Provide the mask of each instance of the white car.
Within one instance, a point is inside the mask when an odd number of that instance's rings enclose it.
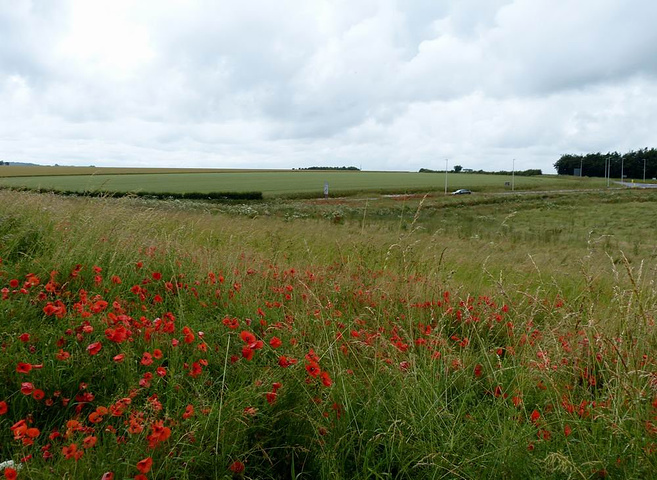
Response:
[[[452,191],[452,195],[470,194],[473,193],[469,190],[465,189],[459,189],[453,192]]]

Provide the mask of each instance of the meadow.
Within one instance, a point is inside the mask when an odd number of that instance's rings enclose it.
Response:
[[[328,182],[331,195],[351,195],[373,193],[393,193],[437,191],[444,191],[445,173],[379,172],[344,171],[270,170],[202,170],[99,168],[85,167],[1,167],[0,172],[0,186],[72,192],[126,192],[179,193],[238,192],[255,191],[262,192],[265,197],[323,197],[324,183]],[[514,187],[519,190],[589,189],[603,187],[605,182],[601,179],[548,175],[528,177],[515,176]],[[480,192],[501,191],[511,191],[511,176],[482,174],[448,173],[448,191],[465,188]]]
[[[245,203],[73,197],[0,190],[0,460],[5,478],[181,478],[346,478],[512,478],[653,478],[657,467],[657,261],[657,192],[610,189],[570,193],[374,196],[328,199],[275,198]]]

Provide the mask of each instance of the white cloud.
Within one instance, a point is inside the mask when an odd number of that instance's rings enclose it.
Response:
[[[650,23],[657,17],[657,4],[651,0],[455,0],[440,2],[431,0],[299,1],[223,3],[206,0],[88,0],[15,2],[0,0],[0,105],[0,158],[8,160],[64,164],[263,167],[287,168],[317,164],[361,165],[368,169],[411,169],[440,166],[445,157],[470,168],[506,169],[512,157],[527,168],[542,168],[547,172],[562,153],[634,149],[657,146],[657,32]]]

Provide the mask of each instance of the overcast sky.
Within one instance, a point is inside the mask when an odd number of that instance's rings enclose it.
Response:
[[[514,157],[516,169],[539,168],[554,174],[553,163],[564,153],[605,152],[657,147],[657,0],[247,0],[237,1],[169,0],[0,0],[0,160],[66,165],[247,168],[281,168],[354,165],[369,170],[443,169],[446,164],[486,170],[511,170]]]

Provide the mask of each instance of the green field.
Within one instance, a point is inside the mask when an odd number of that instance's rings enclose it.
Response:
[[[149,169],[93,169],[81,167],[80,173],[71,167],[19,167],[2,167],[15,169],[4,177],[0,177],[0,186],[67,191],[108,191],[115,192],[192,193],[261,191],[266,197],[283,196],[323,196],[324,182],[328,182],[331,195],[367,193],[442,192],[445,186],[445,175],[440,173],[321,171],[227,171],[205,170],[194,172],[188,170],[181,173],[173,169],[157,170],[153,173],[147,173]],[[534,177],[515,177],[514,185],[517,190],[540,190],[598,188],[605,186],[603,179],[594,179],[545,175]],[[447,177],[449,192],[463,187],[478,192],[512,190],[505,182],[511,182],[511,176],[451,173]],[[40,169],[30,176],[31,168]],[[47,175],[53,171],[58,171],[57,175]],[[60,169],[67,174],[59,174]]]

